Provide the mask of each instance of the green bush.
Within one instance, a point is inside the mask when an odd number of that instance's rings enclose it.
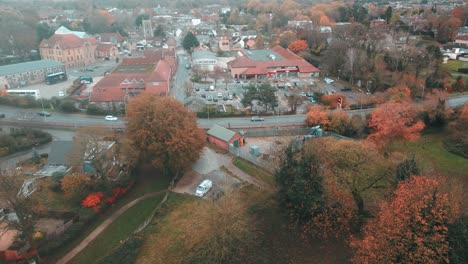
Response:
[[[48,133],[38,130],[23,128],[11,128],[9,135],[0,135],[0,149],[8,149],[7,154],[11,154],[20,151],[29,149],[35,146],[47,143],[52,140],[52,136]],[[4,153],[4,151],[1,152]]]
[[[75,102],[71,100],[64,100],[59,103],[59,108],[62,112],[69,113],[73,113],[78,112],[78,110],[75,106]]]
[[[93,104],[89,104],[87,108],[87,109],[86,113],[90,115],[107,115],[108,111],[107,111],[103,109],[98,107],[97,105]]]

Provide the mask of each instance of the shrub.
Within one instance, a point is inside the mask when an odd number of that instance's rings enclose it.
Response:
[[[75,102],[70,100],[64,100],[60,102],[59,108],[60,110],[67,113],[73,113],[78,111],[78,110],[75,106]]]
[[[458,72],[463,73],[468,73],[468,68],[460,68],[459,67]]]
[[[89,104],[87,108],[87,109],[86,113],[90,115],[106,115],[108,112],[105,110],[101,108],[94,104]]]

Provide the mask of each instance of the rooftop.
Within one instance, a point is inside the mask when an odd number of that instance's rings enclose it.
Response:
[[[37,61],[33,61],[21,63],[2,66],[0,66],[0,76],[4,76],[19,73],[26,72],[43,69],[45,68],[56,67],[61,67],[65,65],[63,63],[52,60],[39,60]]]
[[[215,137],[227,142],[236,134],[236,132],[229,130],[221,126],[217,125],[213,125],[208,131],[207,134]]]
[[[283,60],[283,58],[275,52],[272,50],[264,49],[261,49],[257,50],[244,50],[244,54],[245,54],[253,61],[264,61],[279,60]]]

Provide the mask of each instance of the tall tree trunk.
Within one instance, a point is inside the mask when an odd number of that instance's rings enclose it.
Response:
[[[357,190],[353,190],[352,193],[352,195],[357,207],[359,215],[363,215],[364,213],[364,203],[363,199],[361,195]]]

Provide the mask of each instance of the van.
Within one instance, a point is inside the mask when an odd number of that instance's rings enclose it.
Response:
[[[199,185],[198,186],[196,189],[195,195],[201,197],[202,197],[211,189],[212,185],[212,181],[206,179]]]
[[[213,85],[212,84],[209,88],[210,91],[214,91],[215,90]]]
[[[93,82],[93,78],[89,76],[80,76],[79,78],[82,83],[84,83],[89,84]]]

